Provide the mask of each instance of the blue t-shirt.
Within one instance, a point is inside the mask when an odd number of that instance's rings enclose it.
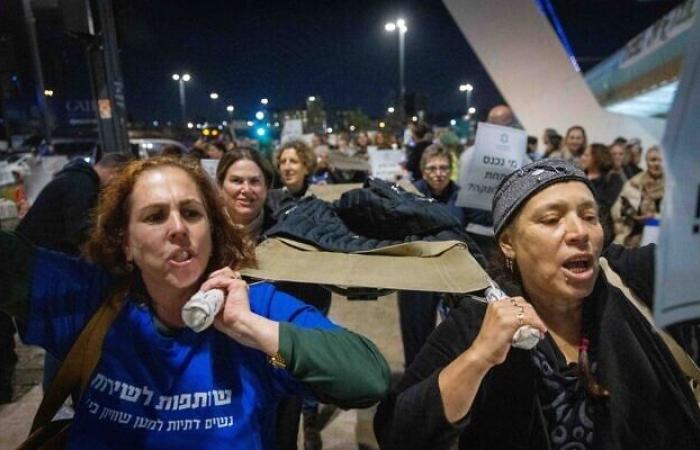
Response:
[[[307,395],[309,391],[284,369],[273,369],[262,352],[243,346],[212,327],[199,334],[185,327],[172,336],[164,336],[157,331],[150,308],[130,298],[105,336],[100,360],[78,405],[70,433],[68,449],[112,448],[116,449],[137,448],[170,449],[177,448],[217,448],[258,449],[274,447],[274,428],[277,402],[283,394]],[[51,252],[37,251],[32,284],[29,319],[24,337],[25,342],[43,347],[59,358],[64,358],[90,316],[105,298],[109,277],[95,266]],[[298,326],[332,330],[338,328],[316,310],[277,290],[272,284],[262,283],[250,287],[250,306],[255,313],[276,321],[291,322]]]

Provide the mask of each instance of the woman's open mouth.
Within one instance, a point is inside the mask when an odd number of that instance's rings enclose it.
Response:
[[[178,249],[170,254],[168,261],[171,264],[177,267],[181,267],[185,266],[190,263],[195,255],[191,250],[187,249]]]
[[[564,262],[563,267],[566,273],[567,279],[575,281],[587,281],[592,277],[594,272],[593,259],[591,255],[578,255],[569,258]]]

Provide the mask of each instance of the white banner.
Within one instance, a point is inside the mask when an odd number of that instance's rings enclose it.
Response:
[[[471,152],[462,159],[463,163],[459,170],[459,184],[461,188],[456,202],[456,206],[467,207],[485,210],[491,210],[492,200],[495,190],[502,179],[515,170],[521,167],[527,159],[526,152],[527,134],[523,130],[486,123],[479,123],[474,146],[464,151]]]
[[[368,147],[369,162],[372,176],[386,181],[395,182],[397,178],[397,176],[402,174],[401,163],[405,158],[404,150],[379,150],[375,147]]]
[[[654,319],[660,327],[687,320],[700,318],[700,129],[697,124],[700,113],[700,21],[695,21],[688,40],[679,85],[672,108],[669,112],[662,148],[665,173],[665,197],[663,201],[661,227],[656,257]]]

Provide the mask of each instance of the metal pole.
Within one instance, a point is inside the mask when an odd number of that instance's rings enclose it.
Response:
[[[32,60],[34,72],[37,105],[39,109],[46,142],[51,142],[51,127],[49,121],[48,107],[44,91],[45,89],[41,62],[36,33],[35,20],[31,7],[30,0],[23,0],[22,3]]]
[[[97,100],[98,111],[97,118],[103,153],[130,153],[126,119],[126,108],[123,78],[121,72],[112,4],[112,0],[96,0],[95,4],[99,18],[99,37],[90,47],[91,62],[95,93]]]
[[[397,29],[399,37],[399,67],[400,97],[400,108],[402,120],[405,115],[405,109],[404,104],[405,94],[404,71],[405,40],[404,33],[401,28]]]
[[[179,81],[179,89],[180,101],[182,120],[183,126],[186,126],[186,106],[185,87],[185,83],[181,75],[178,81]]]

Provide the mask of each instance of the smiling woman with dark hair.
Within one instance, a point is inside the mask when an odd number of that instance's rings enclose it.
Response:
[[[603,229],[600,224],[598,206],[589,180],[573,163],[561,160],[543,160],[525,166],[508,176],[497,189],[493,202],[494,229],[503,257],[499,281],[509,297],[488,304],[466,298],[433,333],[386,402],[380,405],[375,421],[375,430],[382,449],[450,449],[459,437],[459,449],[503,449],[700,448],[700,410],[679,367],[657,332],[602,270]],[[642,300],[650,304],[653,293],[654,246],[629,251],[613,245],[604,252],[609,264]],[[540,331],[540,341],[531,351],[513,347],[514,333],[525,325]]]
[[[240,228],[233,226],[214,186],[199,166],[180,159],[159,157],[128,164],[101,194],[86,252],[90,262],[35,248],[10,233],[0,232],[0,284],[5,290],[0,300],[0,308],[25,324],[23,338],[27,344],[39,345],[62,359],[78,350],[85,352],[78,358],[68,357],[57,378],[65,382],[63,374],[79,371],[82,394],[66,437],[68,448],[98,449],[103,448],[274,448],[276,439],[274,428],[277,402],[285,395],[316,396],[347,407],[366,406],[380,399],[390,382],[387,364],[372,343],[331,323],[314,309],[266,283],[248,286],[234,270],[254,264],[252,246]],[[214,289],[222,290],[222,306],[211,327],[197,332],[185,327],[183,306],[195,293]],[[41,408],[37,419],[50,420],[54,413]],[[92,347],[91,352],[76,344],[87,340]],[[46,398],[56,398],[54,385]],[[89,357],[97,356],[91,368]]]

